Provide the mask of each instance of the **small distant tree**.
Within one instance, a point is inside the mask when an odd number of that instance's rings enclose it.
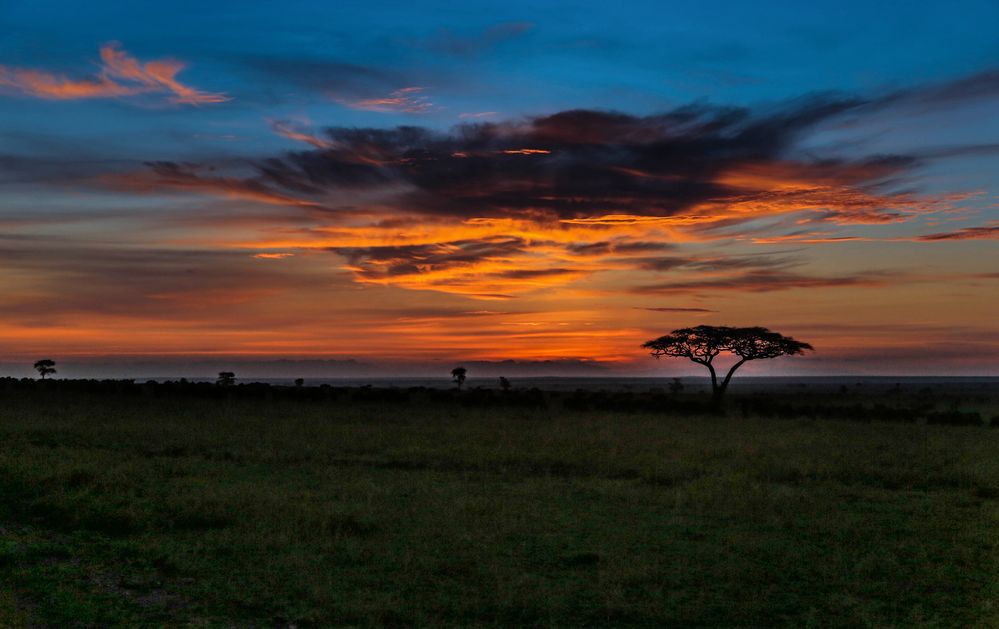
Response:
[[[297,378],[294,382],[295,386],[298,387],[303,387],[305,382],[303,378]]]
[[[684,357],[707,368],[711,377],[713,394],[718,399],[724,394],[735,371],[747,361],[772,358],[787,355],[803,354],[805,350],[814,350],[811,345],[760,327],[746,327],[708,326],[702,325],[691,328],[683,328],[675,330],[669,334],[646,342],[641,347],[652,350],[651,355],[658,359],[662,357]],[[723,352],[733,354],[739,358],[720,382],[713,363],[714,358]]]
[[[48,375],[57,374],[56,362],[50,359],[43,359],[35,362],[34,365],[34,369],[38,371],[42,379],[45,379]]]
[[[452,369],[451,374],[453,381],[457,384],[457,388],[460,390],[466,379],[467,372],[466,368],[459,366]]]
[[[675,396],[679,394],[684,390],[684,386],[680,378],[674,377],[668,386],[671,394]]]
[[[219,386],[230,386],[234,384],[236,377],[234,372],[224,371],[218,373],[218,377],[216,383]]]
[[[509,380],[505,377],[501,376],[499,379],[499,383],[501,388],[504,392],[508,392],[511,388],[511,384]]]

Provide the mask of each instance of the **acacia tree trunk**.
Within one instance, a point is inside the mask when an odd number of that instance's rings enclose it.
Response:
[[[726,390],[733,375],[738,368],[748,360],[744,358],[736,363],[730,368],[719,389],[716,393],[716,396],[721,397]]]
[[[712,388],[712,392],[715,397],[720,397],[721,393],[719,390],[719,388],[716,371],[713,366],[709,361],[704,363],[708,369],[710,373],[711,377]]]

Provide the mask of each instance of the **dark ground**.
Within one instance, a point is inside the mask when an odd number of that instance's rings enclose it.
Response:
[[[903,381],[738,383],[720,409],[688,382],[683,393],[669,394],[667,382],[598,385],[584,390],[533,390],[517,380],[513,391],[303,387],[0,380],[0,627],[512,627],[992,627],[999,624],[999,429],[988,428],[999,412],[996,388],[989,382]]]

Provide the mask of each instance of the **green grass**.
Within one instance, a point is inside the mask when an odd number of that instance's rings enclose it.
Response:
[[[372,627],[994,627],[999,621],[999,430],[901,424],[567,412],[561,410],[471,409],[445,404],[367,404],[99,397],[68,393],[44,396],[13,395],[0,404],[0,627],[284,627],[335,626]]]

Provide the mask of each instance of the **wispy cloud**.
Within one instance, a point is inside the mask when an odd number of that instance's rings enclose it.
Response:
[[[434,51],[460,57],[470,57],[486,53],[506,42],[520,38],[529,32],[534,28],[534,24],[529,22],[506,22],[493,25],[480,32],[469,35],[459,35],[449,30],[442,30],[433,38],[422,46]]]
[[[426,88],[414,86],[401,88],[391,92],[388,96],[355,100],[350,100],[334,97],[337,102],[350,108],[362,110],[391,113],[425,114],[433,110],[435,106],[427,96],[423,94]]]
[[[146,163],[149,170],[126,172],[109,175],[101,178],[105,185],[125,190],[136,191],[160,191],[169,190],[200,193],[231,198],[248,200],[271,205],[293,206],[317,209],[323,209],[319,204],[296,196],[274,191],[267,184],[252,178],[244,178],[214,174],[213,169],[194,164],[162,161]]]
[[[638,294],[662,294],[695,293],[729,291],[750,292],[766,292],[799,289],[858,287],[874,287],[888,285],[893,278],[883,273],[875,273],[839,276],[811,276],[779,271],[762,270],[743,273],[727,277],[710,279],[659,283],[634,287],[631,292]]]
[[[950,232],[937,233],[916,237],[915,239],[919,241],[936,241],[959,240],[995,240],[999,239],[999,225],[989,225],[987,226],[971,227],[965,228]]]
[[[763,237],[755,237],[750,240],[756,244],[780,244],[784,243],[807,244],[828,244],[862,242],[935,242],[977,240],[999,240],[999,225],[989,225],[963,228],[948,232],[941,232],[916,236],[890,237],[839,236],[821,232],[803,231],[787,234]]]
[[[530,243],[518,238],[485,238],[473,240],[463,240],[433,244],[347,248],[333,249],[348,260],[347,268],[353,271],[358,282],[392,285],[413,289],[447,292],[483,299],[508,299],[517,294],[567,282],[587,274],[586,270],[579,268],[550,267],[546,268],[524,268]]]
[[[187,66],[184,62],[169,59],[141,62],[122,49],[118,43],[109,43],[100,48],[100,69],[96,76],[76,79],[42,70],[19,68],[0,65],[0,87],[38,98],[60,100],[127,97],[143,94],[167,94],[171,102],[195,105],[224,102],[230,99],[223,93],[202,91],[180,82],[176,75]]]
[[[271,128],[276,134],[289,139],[306,143],[318,149],[323,149],[330,148],[334,145],[329,141],[314,134],[309,125],[300,122],[289,120],[270,120]]]
[[[671,313],[716,313],[716,310],[694,307],[643,307],[638,309],[654,312]]]

